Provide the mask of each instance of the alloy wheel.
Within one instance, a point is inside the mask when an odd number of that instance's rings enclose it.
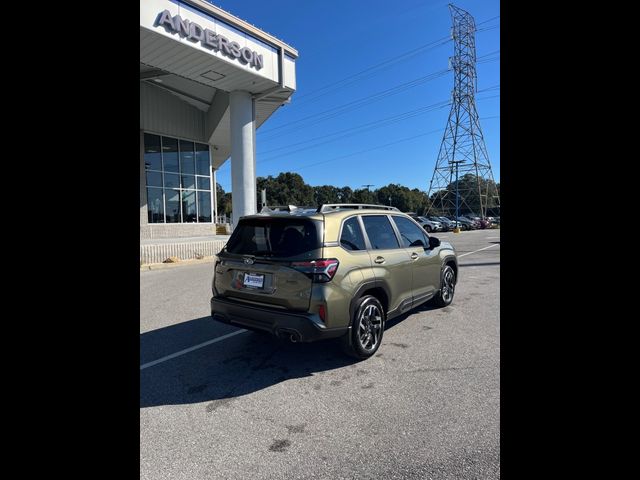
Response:
[[[451,267],[447,267],[444,272],[443,276],[442,293],[442,298],[445,302],[449,303],[452,299],[454,294],[455,284],[455,275]]]
[[[361,346],[365,351],[371,351],[377,348],[378,342],[380,341],[382,325],[382,313],[376,305],[368,305],[361,312],[358,319],[358,339]]]

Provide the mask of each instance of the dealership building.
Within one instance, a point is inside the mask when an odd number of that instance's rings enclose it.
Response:
[[[140,240],[214,235],[217,212],[215,197],[216,172],[230,157],[234,218],[254,213],[257,207],[255,153],[255,131],[279,108],[288,102],[296,87],[295,72],[296,50],[271,35],[203,0],[140,0]]]

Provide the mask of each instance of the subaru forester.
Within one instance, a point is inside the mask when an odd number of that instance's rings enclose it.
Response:
[[[364,359],[374,354],[381,344],[386,321],[402,314],[428,301],[439,307],[447,306],[452,302],[458,275],[457,258],[453,246],[427,234],[423,228],[410,217],[393,207],[358,204],[330,204],[314,209],[293,208],[282,211],[264,209],[262,213],[241,218],[226,245],[215,258],[211,305],[212,319],[252,330],[267,332],[293,342],[306,342],[339,337],[345,351],[356,358]]]

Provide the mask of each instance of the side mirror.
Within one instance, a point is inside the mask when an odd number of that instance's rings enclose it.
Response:
[[[439,246],[440,246],[441,243],[439,239],[435,237],[429,237],[429,249],[434,249]]]

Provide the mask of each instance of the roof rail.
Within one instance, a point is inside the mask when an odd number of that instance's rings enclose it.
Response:
[[[390,206],[367,204],[345,203],[340,203],[336,204],[324,204],[319,207],[317,211],[319,213],[323,213],[343,209],[378,209],[394,211],[400,211],[398,208]]]

